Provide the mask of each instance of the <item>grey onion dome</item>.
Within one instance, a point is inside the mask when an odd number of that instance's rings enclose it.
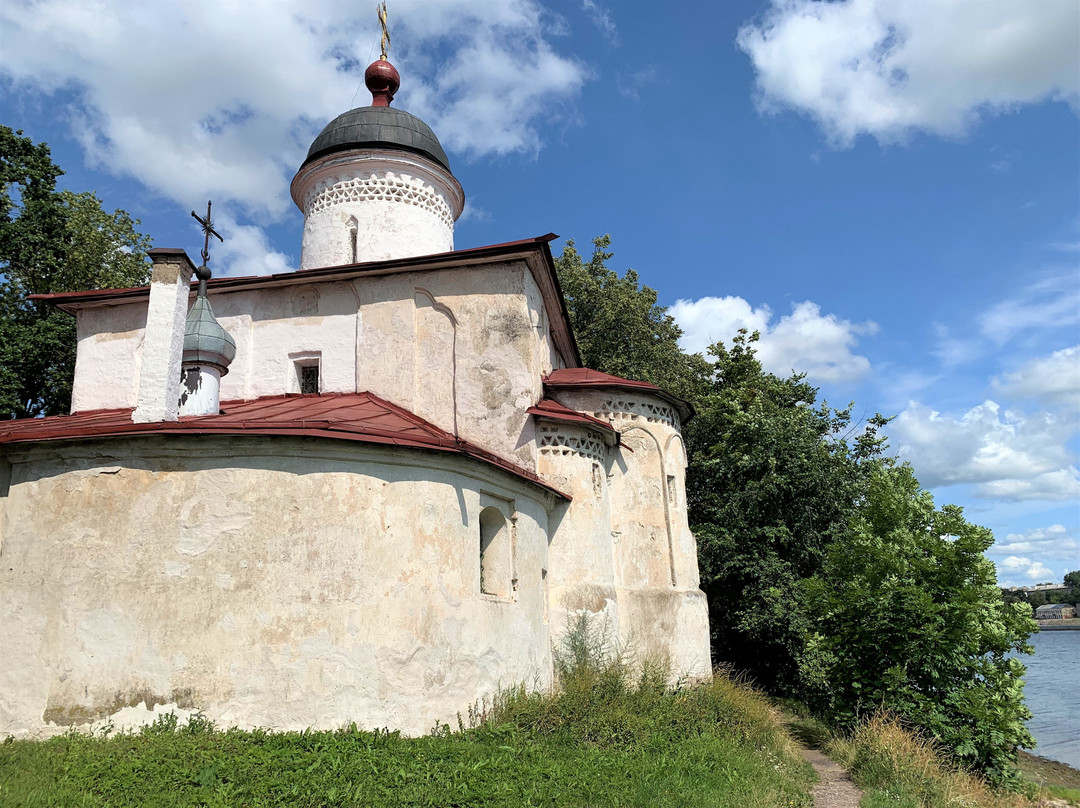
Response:
[[[234,340],[217,321],[207,298],[203,295],[199,295],[189,311],[186,322],[182,360],[183,364],[203,364],[212,365],[220,369],[222,376],[227,373],[229,365],[236,355],[236,345]]]
[[[325,155],[341,151],[363,148],[381,148],[398,149],[427,157],[450,171],[449,163],[446,154],[431,128],[420,119],[405,111],[387,106],[366,106],[353,109],[340,115],[329,123],[316,138],[310,147],[304,166]]]

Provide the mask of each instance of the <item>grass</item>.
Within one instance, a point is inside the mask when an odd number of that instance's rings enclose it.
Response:
[[[598,656],[586,633],[579,632],[579,649],[569,643],[557,666],[560,685],[556,693],[540,694],[517,688],[501,694],[474,727],[440,728],[427,737],[405,738],[394,732],[356,730],[289,732],[219,730],[200,717],[181,725],[170,715],[139,731],[97,736],[74,732],[45,741],[8,741],[0,745],[0,806],[47,806],[395,806],[729,806],[733,808],[810,807],[809,787],[814,778],[763,696],[720,672],[708,683],[672,688],[658,666],[631,666],[617,655]]]
[[[1080,771],[1059,762],[1021,751],[1019,755],[1019,767],[1023,776],[1028,780],[1037,784],[1053,797],[1066,800],[1080,807]]]
[[[1045,794],[1032,782],[1028,795],[995,792],[979,779],[951,765],[934,745],[886,714],[879,714],[864,723],[850,737],[834,737],[825,744],[824,751],[851,771],[852,779],[866,792],[860,808],[1034,808]]]

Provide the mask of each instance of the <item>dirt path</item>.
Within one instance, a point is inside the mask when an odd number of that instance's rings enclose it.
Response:
[[[846,770],[819,751],[805,748],[802,751],[803,756],[813,767],[818,774],[820,779],[813,792],[814,808],[857,808],[862,794],[851,780]]]

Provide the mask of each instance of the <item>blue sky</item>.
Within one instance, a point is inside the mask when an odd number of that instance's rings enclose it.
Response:
[[[745,326],[762,331],[761,355],[769,370],[806,372],[830,402],[894,416],[891,443],[942,503],[955,502],[998,537],[991,554],[1006,585],[1055,580],[1080,565],[1080,10],[1074,0],[761,0],[671,3],[508,0],[390,0],[391,58],[403,76],[395,104],[424,118],[440,136],[469,201],[455,236],[459,249],[555,232],[585,248],[595,235],[612,234],[616,269],[635,268],[684,326],[686,346],[696,350]],[[211,197],[226,242],[212,261],[218,274],[259,274],[296,268],[302,219],[288,196],[288,184],[317,131],[335,114],[368,102],[361,71],[379,53],[375,14],[335,0],[251,2],[91,2],[87,0],[9,0],[0,7],[0,120],[51,146],[68,188],[97,191],[107,205],[132,211],[156,245],[199,251],[200,237],[188,213]]]

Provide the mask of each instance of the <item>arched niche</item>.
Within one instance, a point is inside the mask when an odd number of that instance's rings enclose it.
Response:
[[[623,448],[618,469],[612,482],[611,518],[617,585],[633,588],[650,588],[669,587],[675,584],[668,484],[663,448],[653,433],[641,427],[629,426],[621,431],[620,437]]]

